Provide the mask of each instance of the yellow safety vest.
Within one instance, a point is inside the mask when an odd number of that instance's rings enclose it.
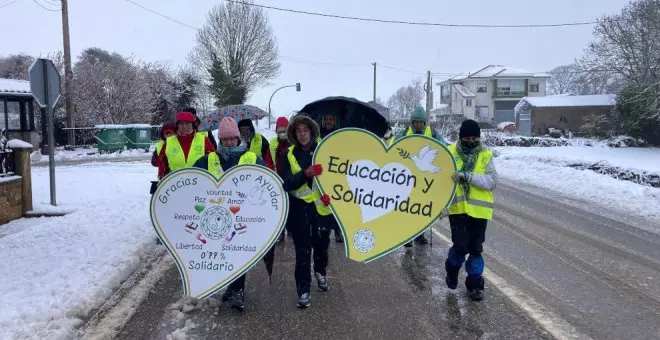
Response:
[[[493,215],[494,198],[491,190],[482,189],[471,185],[469,192],[469,197],[466,198],[462,185],[457,185],[455,196],[449,208],[449,215],[462,214],[466,214],[474,218],[491,220]],[[479,153],[473,173],[482,175],[485,174],[486,168],[493,155],[492,151],[485,149]],[[447,147],[456,162],[457,169],[462,169],[463,162],[456,150],[456,144],[452,144]]]
[[[423,135],[428,137],[432,137],[432,131],[431,127],[427,125],[425,128]],[[406,135],[411,135],[413,134],[412,127],[408,127],[407,132],[406,130]]]
[[[208,132],[206,131],[200,131],[196,132],[196,135],[200,135],[204,137],[208,137]]]
[[[315,182],[314,182],[311,190],[306,183],[297,189],[290,191],[293,196],[306,202],[306,203],[310,203],[314,202],[317,210],[318,214],[322,216],[326,216],[331,214],[331,209],[327,206],[321,201],[321,194]],[[287,158],[290,164],[291,171],[294,175],[299,172],[303,171],[297,161],[293,153],[295,145],[288,148]]]
[[[155,144],[155,147],[156,155],[159,155],[161,151],[164,144],[164,142],[162,139]]]
[[[257,133],[255,133],[250,143],[250,147],[248,151],[250,151],[262,157],[264,157],[261,150],[262,148],[262,138],[261,134]]]
[[[166,142],[166,150],[165,155],[168,161],[170,170],[173,171],[183,168],[192,167],[196,161],[202,158],[205,154],[205,138],[207,137],[197,133],[193,138],[191,146],[186,160],[185,156],[176,135],[168,138]]]
[[[220,159],[217,153],[214,152],[209,154],[208,159],[207,170],[218,178],[224,173],[224,171],[221,165]],[[257,156],[254,152],[246,151],[239,159],[238,165],[247,164],[256,164]]]
[[[270,152],[272,161],[273,161],[273,165],[276,166],[276,152],[277,148],[279,145],[279,139],[276,135],[276,137],[272,138],[269,143]]]

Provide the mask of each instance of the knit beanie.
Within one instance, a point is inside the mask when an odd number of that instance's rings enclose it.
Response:
[[[479,125],[476,121],[469,119],[462,122],[459,132],[459,138],[461,139],[465,137],[480,137],[480,129]]]
[[[285,128],[288,126],[289,122],[287,118],[285,117],[279,117],[276,121],[276,128],[280,127],[284,127]]]
[[[234,118],[228,117],[223,117],[219,124],[218,133],[218,139],[236,138],[240,138],[240,132],[238,128],[237,124]]]

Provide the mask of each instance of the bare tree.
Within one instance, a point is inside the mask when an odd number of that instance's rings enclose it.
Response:
[[[617,111],[620,116],[620,123],[626,133],[643,138],[652,143],[660,143],[660,83],[660,0],[638,0],[630,2],[618,15],[606,16],[599,20],[594,29],[594,40],[589,46],[584,57],[580,61],[580,66],[595,72],[612,72],[626,84],[619,93],[617,104]]]
[[[393,117],[396,118],[404,118],[409,116],[415,108],[421,106],[421,102],[424,98],[424,91],[420,79],[414,79],[411,84],[400,88],[389,98],[387,104]]]
[[[573,93],[575,89],[575,81],[577,70],[575,64],[570,64],[566,65],[561,65],[554,68],[548,72],[552,76],[548,82],[548,92],[555,95],[560,94],[566,94]]]
[[[247,96],[260,85],[266,84],[268,80],[277,76],[279,69],[277,42],[264,10],[257,7],[234,3],[220,3],[211,9],[208,15],[206,24],[198,32],[196,38],[197,42],[190,56],[190,60],[210,81],[214,71],[224,73],[227,77],[221,77],[226,83],[214,85],[223,86],[226,91],[234,91],[237,87],[245,90]]]
[[[29,68],[35,59],[33,56],[25,54],[15,54],[9,56],[5,58],[0,58],[0,78],[16,79],[23,80],[28,80],[28,72]]]
[[[599,69],[591,69],[587,62],[579,61],[575,63],[557,66],[548,73],[552,76],[548,83],[548,92],[555,95],[562,94],[586,95],[603,94],[612,94],[617,93],[622,84],[622,79],[614,71]]]

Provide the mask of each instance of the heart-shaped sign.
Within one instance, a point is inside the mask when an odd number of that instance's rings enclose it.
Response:
[[[452,200],[456,186],[450,175],[456,170],[455,161],[447,148],[434,139],[420,135],[405,136],[389,147],[373,133],[361,129],[347,128],[335,131],[322,140],[315,152],[313,163],[323,165],[323,174],[314,178],[322,192],[330,196],[332,210],[345,235],[346,257],[361,262],[368,262],[386,254],[417,236],[433,224]]]
[[[283,190],[281,178],[272,171],[262,166],[252,165],[239,165],[226,172],[218,179],[204,169],[188,168],[173,172],[161,180],[150,204],[152,223],[159,237],[175,260],[183,282],[183,293],[201,299],[209,297],[229,284],[248,270],[260,260],[274,244],[285,225],[288,211],[288,194]]]

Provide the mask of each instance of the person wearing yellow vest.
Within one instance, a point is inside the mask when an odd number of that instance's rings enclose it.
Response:
[[[263,159],[266,166],[274,171],[274,164],[270,152],[270,148],[268,140],[262,135],[256,132],[253,124],[250,119],[244,119],[237,122],[243,141],[247,144],[248,150],[256,154]]]
[[[160,154],[164,164],[165,170],[165,175],[172,171],[184,168],[192,167],[194,163],[205,155],[216,150],[205,135],[197,133],[196,119],[191,112],[179,112],[176,117],[177,134],[166,139]]]
[[[430,126],[427,123],[427,116],[425,110],[418,106],[411,114],[411,124],[407,128],[403,130],[394,138],[389,138],[389,145],[393,144],[395,140],[405,136],[414,134],[423,135],[435,139],[445,146],[448,144],[441,134],[436,131]],[[429,243],[424,235],[424,232],[414,239],[416,243],[424,245]],[[405,247],[412,247],[412,242],[405,243]]]
[[[164,165],[160,156],[162,149],[167,138],[176,135],[176,124],[172,122],[169,122],[162,125],[161,130],[161,140],[156,143],[154,152],[152,156],[151,163],[153,167],[158,167],[158,171],[157,178],[158,180],[162,179],[165,170]]]
[[[446,272],[446,284],[451,289],[456,289],[458,284],[458,274],[464,262],[467,275],[465,282],[469,297],[475,301],[483,300],[484,282],[482,275],[484,268],[484,260],[482,255],[486,229],[488,221],[492,219],[494,202],[493,193],[498,180],[498,176],[491,151],[482,146],[480,139],[480,128],[477,122],[473,120],[465,120],[460,127],[459,141],[447,147],[457,163],[458,171],[453,173],[452,177],[458,185],[454,199],[448,209],[451,237],[453,243],[445,262]],[[469,254],[466,262],[464,258]]]
[[[282,177],[281,166],[281,162],[278,161],[278,158],[285,157],[287,153],[290,146],[289,142],[288,142],[286,130],[288,126],[289,122],[286,117],[279,117],[276,121],[276,136],[271,139],[269,144],[270,152],[271,157],[274,165],[275,170],[280,177]],[[284,229],[278,238],[278,242],[281,242],[285,240],[285,235],[286,231]]]
[[[321,164],[312,164],[312,157],[318,142],[320,131],[318,124],[304,113],[299,113],[292,120],[287,129],[287,137],[291,145],[286,156],[279,159],[281,163],[283,176],[283,186],[290,196],[290,205],[288,219],[288,231],[293,234],[296,257],[295,276],[298,297],[297,304],[298,308],[307,308],[310,304],[310,288],[312,280],[310,270],[312,259],[314,271],[319,291],[328,291],[329,287],[326,276],[326,271],[328,263],[328,251],[331,222],[334,218],[329,207],[331,203],[330,197],[326,194],[322,195],[314,182],[314,177],[322,174],[323,170]]]
[[[247,146],[241,139],[239,130],[235,119],[229,117],[225,117],[219,122],[218,137],[219,144],[217,150],[204,156],[194,163],[194,167],[205,169],[217,177],[220,177],[224,172],[237,165],[246,164],[255,164],[264,165],[263,161],[254,153],[247,150]],[[244,301],[245,295],[244,291],[246,274],[243,274],[229,285],[222,297],[222,302],[231,300],[231,308],[240,311],[244,311]]]

